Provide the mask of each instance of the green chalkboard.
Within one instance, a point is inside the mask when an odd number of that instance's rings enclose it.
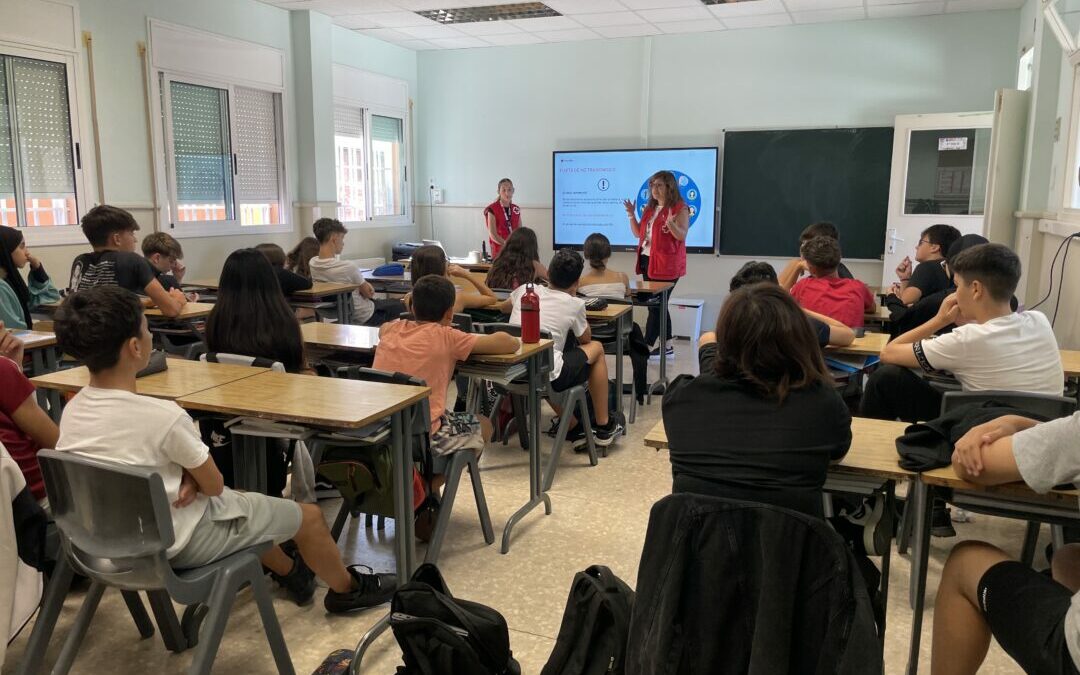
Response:
[[[799,234],[806,225],[823,219],[838,225],[844,258],[878,259],[883,255],[894,130],[890,127],[726,132],[724,136],[719,247],[722,254],[764,256],[796,256]]]

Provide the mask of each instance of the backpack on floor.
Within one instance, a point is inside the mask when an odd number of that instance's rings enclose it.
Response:
[[[520,666],[512,655],[506,621],[499,612],[482,604],[454,598],[447,588],[438,568],[431,564],[422,564],[409,582],[398,588],[391,601],[391,628],[402,650],[405,665],[396,671],[401,675],[520,675]]]
[[[554,649],[540,675],[598,675],[610,673],[621,674],[625,672],[625,658],[630,618],[636,594],[606,566],[594,565],[575,575]]]
[[[340,649],[333,652],[326,657],[317,669],[311,675],[348,675],[354,655],[354,651],[350,649]]]

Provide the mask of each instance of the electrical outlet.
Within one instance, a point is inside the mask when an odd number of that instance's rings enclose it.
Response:
[[[435,204],[444,204],[444,189],[440,188],[432,187],[432,202]]]
[[[429,190],[434,190],[436,186],[436,180],[434,177],[430,177],[428,182],[429,184]]]

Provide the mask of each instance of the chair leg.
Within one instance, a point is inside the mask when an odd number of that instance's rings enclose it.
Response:
[[[252,589],[263,624],[264,628],[278,671],[279,675],[294,675],[295,671],[288,650],[278,619],[274,610],[272,600],[268,591],[265,579],[261,577],[261,573],[254,572],[251,581]],[[253,566],[258,565],[257,561],[253,562]]]
[[[514,395],[511,397],[514,414],[514,419],[517,420],[517,429],[520,443],[522,448],[528,451],[529,447],[528,425],[526,407],[522,396]]]
[[[591,467],[598,465],[597,450],[591,424],[586,397],[588,396],[588,392],[583,389],[576,402],[579,413],[579,418],[583,426],[585,434],[590,462]],[[606,449],[603,451],[606,457]]]
[[[633,390],[633,385],[632,390],[630,408],[628,420],[628,423],[632,424],[636,422],[637,402],[637,394]]]
[[[481,479],[477,456],[474,455],[468,458],[468,468],[473,488],[474,495],[485,541],[489,545],[494,543],[495,537],[486,498]]]
[[[504,398],[502,394],[497,394],[493,404],[490,417],[492,422],[493,432],[491,439],[485,439],[494,442],[498,442],[503,439],[502,430],[498,425],[498,413],[501,407],[502,402]]]
[[[1033,566],[1034,559],[1041,527],[1041,523],[1034,521],[1028,521],[1020,559],[1028,568]]]
[[[376,529],[379,531],[384,531],[386,523],[386,517],[380,514],[378,517],[377,525]]]
[[[155,631],[154,626],[137,592],[133,591],[122,591],[122,596],[135,623],[141,637],[145,639],[153,636]]]
[[[178,653],[186,650],[189,646],[180,625],[170,598],[167,592],[163,590],[147,591],[148,599],[159,628],[164,646],[171,652]]]
[[[98,606],[105,589],[105,585],[98,583],[92,583],[67,637],[52,671],[53,675],[65,675],[69,672]]]
[[[62,551],[45,590],[44,599],[30,635],[23,657],[16,670],[16,675],[36,675],[43,665],[46,649],[52,637],[56,622],[71,584],[74,574],[66,555]]]
[[[463,454],[467,452],[471,454],[472,450],[463,450],[456,453],[447,466],[445,475],[446,481],[443,490],[439,512],[425,558],[426,563],[436,564],[449,525],[450,517],[456,497],[462,472],[467,460]]]
[[[350,509],[347,501],[343,499],[331,529],[331,536],[336,541],[338,540],[350,515]],[[370,525],[370,520],[368,522]]]
[[[206,601],[209,611],[203,623],[198,646],[188,671],[189,675],[209,675],[234,601],[238,585],[232,580],[232,573],[224,573],[215,582]]]
[[[563,411],[554,441],[552,451],[549,457],[547,467],[544,472],[543,481],[543,491],[549,491],[553,482],[554,476],[559,464],[563,445],[565,441],[573,415],[574,406],[571,400]]]

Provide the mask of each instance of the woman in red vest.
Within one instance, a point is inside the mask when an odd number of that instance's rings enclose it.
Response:
[[[512,181],[506,177],[498,182],[498,199],[484,209],[484,214],[488,232],[492,258],[497,257],[503,246],[513,231],[521,227],[521,217],[520,208],[511,202],[515,191]]]
[[[637,270],[645,280],[668,281],[674,283],[686,273],[686,253],[685,240],[689,227],[689,210],[680,195],[674,174],[669,171],[659,171],[649,179],[650,198],[645,207],[640,222],[636,217],[634,201],[624,200],[632,232],[639,240],[637,251]],[[651,347],[660,336],[660,306],[650,306],[646,328],[645,340]],[[671,319],[668,313],[666,327],[666,338],[671,339]],[[673,347],[669,344],[667,350],[668,357],[674,353]],[[658,347],[652,351],[652,356],[660,356]]]

